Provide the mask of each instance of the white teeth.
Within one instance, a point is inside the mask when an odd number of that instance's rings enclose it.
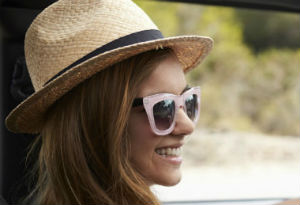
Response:
[[[182,152],[182,148],[180,147],[178,148],[164,148],[156,149],[155,152],[165,157],[166,156],[180,156]]]
[[[176,149],[172,149],[172,153],[173,155],[177,155],[177,150]]]
[[[172,154],[172,149],[171,148],[167,148],[167,153],[165,154],[170,155]]]

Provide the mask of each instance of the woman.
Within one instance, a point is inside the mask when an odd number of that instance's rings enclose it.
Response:
[[[160,204],[149,188],[153,184],[170,186],[178,183],[181,177],[180,166],[182,161],[180,154],[184,136],[192,133],[198,118],[200,98],[200,91],[199,87],[189,88],[186,83],[184,73],[198,65],[212,48],[211,38],[196,36],[187,36],[164,38],[148,16],[130,0],[60,0],[44,10],[34,21],[26,33],[25,44],[25,52],[28,69],[36,92],[29,97],[9,114],[5,123],[11,131],[27,133],[40,133],[32,150],[39,150],[39,158],[36,165],[37,181],[34,189],[29,197],[33,204]]]

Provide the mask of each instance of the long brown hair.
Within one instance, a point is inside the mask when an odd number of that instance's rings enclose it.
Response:
[[[136,96],[140,83],[149,76],[157,63],[172,53],[170,49],[148,51],[116,64],[104,70],[78,86],[63,97],[53,106],[48,111],[44,126],[32,150],[39,148],[39,159],[36,165],[38,178],[34,189],[28,198],[34,204],[159,204],[158,200],[151,191],[142,176],[134,169],[129,160],[130,146],[127,130],[127,124],[133,100]]]

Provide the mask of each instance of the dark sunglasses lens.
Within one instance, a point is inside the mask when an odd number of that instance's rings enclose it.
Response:
[[[185,100],[186,110],[188,116],[192,121],[196,121],[195,120],[198,114],[198,102],[199,104],[198,100],[197,95],[194,94],[190,96]]]
[[[155,124],[157,129],[161,130],[165,130],[169,128],[171,125],[174,119],[175,113],[175,102],[172,100],[164,100],[157,103],[153,106],[153,113]]]

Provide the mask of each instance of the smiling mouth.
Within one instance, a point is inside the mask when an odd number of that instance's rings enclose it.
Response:
[[[161,148],[155,149],[155,152],[159,155],[165,157],[180,157],[182,153],[182,147],[172,148],[168,147],[170,148]]]

